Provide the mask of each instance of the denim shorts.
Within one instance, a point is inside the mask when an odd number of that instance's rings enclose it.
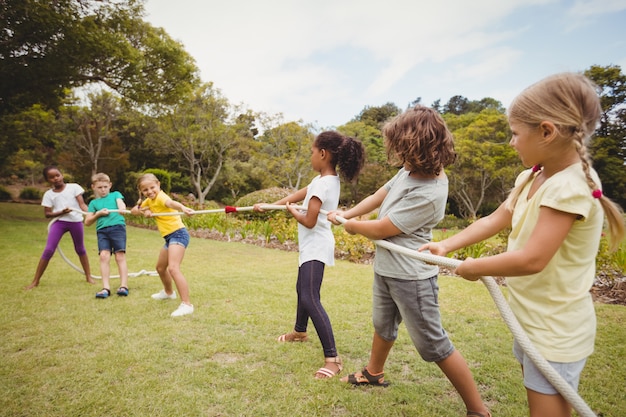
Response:
[[[123,225],[116,225],[112,226],[106,227],[97,230],[98,249],[99,253],[102,251],[110,251],[111,253],[122,252],[126,252],[126,227]]]
[[[373,323],[376,333],[386,341],[393,341],[397,338],[399,324],[404,321],[409,335],[419,354],[426,362],[440,362],[452,354],[455,348],[442,326],[438,302],[438,289],[437,276],[422,280],[407,280],[385,277],[375,274],[373,285]]]
[[[526,355],[519,344],[515,340],[513,348],[514,355],[523,367],[523,372],[524,386],[531,390],[542,394],[551,395],[558,394],[558,391],[554,387],[534,364],[530,358]],[[567,383],[577,392],[581,373],[586,363],[587,358],[578,361],[569,363],[553,362],[547,361]]]
[[[180,245],[186,248],[188,247],[190,240],[190,236],[186,228],[181,228],[165,236],[164,235],[165,243],[164,248],[167,249],[171,245]]]

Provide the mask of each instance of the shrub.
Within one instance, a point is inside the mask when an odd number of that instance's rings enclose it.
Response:
[[[43,197],[41,191],[33,187],[24,187],[20,193],[19,198],[25,200],[39,200]]]
[[[1,186],[0,187],[0,201],[10,201],[12,200],[12,196],[11,194],[5,187]]]

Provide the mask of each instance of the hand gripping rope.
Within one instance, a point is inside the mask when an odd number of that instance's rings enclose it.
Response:
[[[520,346],[544,376],[571,405],[581,417],[596,417],[596,415],[579,395],[555,370],[537,350],[524,331],[509,306],[493,277],[480,277],[489,292],[507,326]],[[373,240],[374,244],[385,248],[425,262],[451,268],[457,268],[463,261],[411,250],[384,240]],[[287,206],[263,205],[262,209],[285,209]],[[348,220],[337,215],[337,220],[343,224]],[[306,210],[306,207],[291,206],[300,210]],[[320,210],[321,214],[325,215],[329,212]]]
[[[492,297],[505,323],[522,349],[544,376],[569,403],[581,417],[597,417],[596,415],[579,395],[554,369],[541,355],[530,340],[513,313],[493,277],[486,276],[480,278]],[[384,248],[428,263],[455,269],[462,261],[454,259],[411,250],[384,240],[372,240],[374,244]],[[194,211],[193,214],[225,213],[248,211],[253,211],[254,206],[242,207],[227,206],[223,209]],[[286,205],[276,205],[264,204],[259,207],[264,210],[286,210]],[[171,212],[169,213],[153,213],[152,216],[184,215],[184,212]],[[339,216],[335,217],[342,225],[346,222],[345,218]],[[305,211],[307,207],[291,205],[296,209]],[[326,215],[330,212],[325,210],[320,210],[321,214]],[[80,273],[84,271],[72,264]],[[62,254],[60,248],[58,248],[60,254]],[[67,262],[71,264],[63,255]]]

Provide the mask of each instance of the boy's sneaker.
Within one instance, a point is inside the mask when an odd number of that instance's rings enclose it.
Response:
[[[158,293],[156,293],[151,296],[153,299],[158,300],[176,299],[176,292],[174,291],[169,295],[163,290],[162,290]]]
[[[191,314],[195,311],[193,305],[189,305],[184,303],[181,303],[179,307],[171,314],[171,317],[176,317]]]

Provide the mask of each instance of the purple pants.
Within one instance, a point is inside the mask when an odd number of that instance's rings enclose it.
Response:
[[[84,227],[82,222],[71,222],[59,220],[51,224],[48,234],[47,242],[41,258],[46,260],[50,260],[54,254],[63,235],[69,231],[73,241],[76,254],[80,256],[86,254],[86,249],[84,243]]]

